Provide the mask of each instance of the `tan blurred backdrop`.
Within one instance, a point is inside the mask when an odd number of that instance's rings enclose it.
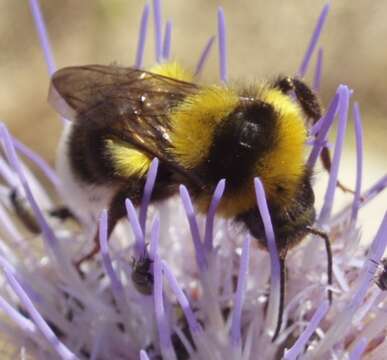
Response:
[[[274,1],[164,0],[163,5],[164,20],[169,18],[173,20],[172,55],[189,67],[193,67],[208,37],[216,33],[216,8],[221,4],[225,10],[228,32],[229,66],[231,79],[257,80],[279,74],[294,74],[299,65],[317,18],[325,2],[321,0]],[[387,10],[387,2],[340,0],[332,3],[330,14],[320,43],[324,48],[324,67],[322,87],[322,98],[325,105],[339,83],[345,83],[355,90],[354,96],[360,103],[364,119],[366,154],[366,184],[370,184],[386,171],[385,153],[387,149],[387,50],[386,46],[387,24],[385,17]],[[6,123],[14,134],[53,164],[55,156],[55,148],[61,128],[61,123],[46,101],[49,78],[27,1],[0,0],[0,119]],[[58,67],[92,63],[131,65],[134,60],[139,22],[144,0],[76,1],[41,0],[41,4]],[[353,180],[353,131],[347,137],[346,155],[341,177],[351,184]],[[214,47],[204,74],[204,79],[210,81],[217,80],[217,53]],[[148,33],[146,66],[154,62],[153,28],[151,23]]]

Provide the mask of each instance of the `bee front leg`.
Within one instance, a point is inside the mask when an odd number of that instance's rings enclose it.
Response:
[[[274,83],[274,87],[278,88],[282,93],[287,94],[293,92],[297,100],[306,116],[311,119],[313,125],[320,119],[322,115],[320,106],[317,98],[313,91],[302,81],[296,78],[284,77],[279,77]],[[330,151],[327,147],[323,147],[320,156],[321,161],[325,170],[330,174],[331,168],[331,156]],[[344,185],[338,180],[337,183],[337,187],[341,189],[344,192],[348,192],[354,194],[354,191],[348,187]]]

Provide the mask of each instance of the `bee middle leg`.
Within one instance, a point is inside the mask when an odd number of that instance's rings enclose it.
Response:
[[[321,108],[318,100],[316,96],[312,90],[302,81],[296,78],[284,77],[280,77],[274,82],[274,86],[280,90],[285,94],[288,94],[290,92],[294,92],[295,95],[304,112],[312,121],[313,126],[322,116],[321,112]],[[329,174],[331,170],[331,156],[330,151],[327,147],[323,147],[320,156],[321,161],[324,168]],[[354,193],[354,191],[348,187],[344,185],[339,181],[337,181],[337,187],[341,189],[344,192]]]

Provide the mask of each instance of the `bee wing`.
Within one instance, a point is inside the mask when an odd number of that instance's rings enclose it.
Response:
[[[171,146],[168,136],[169,122],[169,111],[187,96],[198,91],[199,87],[194,84],[148,72],[140,69],[98,65],[86,65],[88,66],[69,67],[58,70],[52,77],[49,95],[49,101],[62,116],[75,121],[87,121],[98,114],[110,123],[108,135],[128,143],[152,157],[157,157],[174,171],[180,173],[198,186],[202,186],[200,181],[187,172],[172,159],[170,153],[165,150]]]
[[[126,108],[131,107],[140,115],[146,111],[165,110],[172,107],[183,98],[197,90],[197,85],[138,69],[115,66],[93,65],[85,65],[87,66],[68,67],[60,69],[52,75],[48,99],[50,104],[63,116],[71,120],[75,120],[78,114],[83,113],[100,102],[112,99],[122,99],[126,101]]]

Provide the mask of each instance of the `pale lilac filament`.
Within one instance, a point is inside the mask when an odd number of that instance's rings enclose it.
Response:
[[[30,299],[27,294],[16,279],[12,273],[12,272],[7,269],[4,269],[5,275],[10,285],[17,295],[23,304],[38,328],[47,340],[50,345],[58,354],[62,359],[69,360],[74,360],[79,358],[61,342],[43,318]]]
[[[53,252],[59,260],[58,256],[62,258],[61,252],[59,249],[59,244],[56,238],[54,233],[51,228],[46,221],[43,214],[33,196],[28,183],[25,177],[21,166],[20,161],[17,156],[16,151],[13,144],[12,139],[7,129],[4,124],[0,124],[0,134],[4,141],[5,152],[8,158],[10,164],[12,165],[18,176],[26,194],[26,196],[30,204],[45,238],[49,247]]]
[[[142,68],[143,66],[144,53],[146,41],[147,32],[150,7],[149,3],[146,3],[144,7],[141,19],[138,40],[136,55],[135,62],[134,66],[137,68]]]
[[[234,306],[232,312],[232,320],[230,334],[231,341],[233,345],[237,346],[241,346],[241,320],[242,312],[246,289],[248,272],[249,260],[250,245],[251,241],[249,234],[247,234],[243,243],[243,247],[241,256],[240,265],[237,288],[235,295]]]
[[[191,332],[197,332],[202,331],[202,328],[198,321],[197,321],[192,309],[187,298],[177,281],[171,270],[165,261],[162,261],[162,267],[164,274],[182,309],[184,313],[188,323]]]
[[[219,57],[220,80],[224,83],[227,83],[228,79],[228,75],[227,54],[227,47],[226,28],[224,12],[223,8],[219,7],[217,12],[218,26],[218,35]]]
[[[57,175],[55,171],[49,166],[45,160],[20,141],[13,137],[12,136],[13,143],[16,149],[17,149],[25,156],[37,165],[45,176],[49,179],[56,189],[59,189],[60,185],[60,180]]]
[[[141,350],[140,353],[140,360],[150,360],[146,352],[144,351],[146,350]]]
[[[323,8],[318,19],[315,29],[313,33],[301,64],[299,69],[297,72],[297,77],[304,77],[307,71],[311,58],[319,40],[320,36],[328,14],[330,8],[330,4],[328,2]]]
[[[308,324],[306,328],[294,344],[285,354],[284,359],[287,360],[295,360],[300,355],[310,338],[317,328],[322,319],[324,318],[329,309],[329,302],[325,300],[318,308],[315,312]]]
[[[171,332],[166,312],[165,311],[163,299],[163,279],[162,272],[161,261],[158,255],[155,255],[153,264],[154,274],[154,299],[155,313],[158,331],[159,336],[160,340],[160,346],[162,354],[174,354],[174,358],[176,358],[172,345],[171,340]]]

